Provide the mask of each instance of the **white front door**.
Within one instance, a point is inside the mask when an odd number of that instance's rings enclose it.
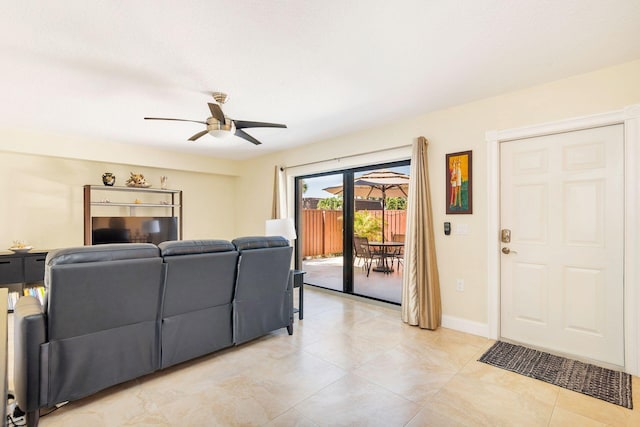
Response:
[[[510,231],[510,243],[501,243],[501,336],[507,339],[548,350],[624,367],[624,342],[623,315],[624,137],[622,124],[597,128],[505,142],[500,145],[501,171],[501,229]]]

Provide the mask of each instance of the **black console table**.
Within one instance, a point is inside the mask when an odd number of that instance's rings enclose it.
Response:
[[[8,251],[0,251],[0,285],[12,284],[17,283],[24,284],[41,282],[44,280],[45,262],[48,251],[33,250],[23,253],[16,253]]]
[[[10,285],[20,285],[19,294],[21,295],[25,285],[34,284],[39,284],[44,281],[45,263],[47,254],[47,250],[30,250],[29,252],[17,253],[6,251],[0,251],[0,287],[13,287]],[[10,292],[9,310],[13,311],[13,303],[17,301],[18,295],[14,292]]]

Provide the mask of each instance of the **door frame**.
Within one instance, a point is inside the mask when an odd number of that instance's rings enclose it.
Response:
[[[487,278],[487,310],[489,338],[498,340],[500,336],[500,196],[500,144],[508,141],[618,124],[624,124],[624,155],[625,159],[624,218],[624,320],[625,372],[635,375],[640,375],[640,324],[640,267],[635,264],[640,257],[640,225],[637,220],[640,215],[640,104],[635,104],[620,110],[518,128],[488,131],[485,136],[487,144]]]

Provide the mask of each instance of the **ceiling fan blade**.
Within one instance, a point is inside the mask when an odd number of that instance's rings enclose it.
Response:
[[[236,128],[235,135],[248,141],[256,145],[261,145],[262,143],[250,135],[240,129]]]
[[[237,120],[233,120],[237,129],[249,128],[262,127],[287,128],[287,126],[283,124],[269,123],[249,121]]]
[[[225,117],[220,106],[218,104],[208,103],[209,108],[213,117],[217,120],[222,123],[225,123]]]
[[[191,122],[198,123],[202,124],[207,125],[207,123],[202,121],[189,120],[185,119],[164,118],[148,117],[144,117],[145,120],[159,120],[178,121]]]
[[[204,130],[194,135],[187,140],[191,141],[195,141],[201,137],[208,133],[208,130]]]

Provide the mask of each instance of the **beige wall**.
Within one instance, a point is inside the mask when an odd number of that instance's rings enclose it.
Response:
[[[629,63],[491,98],[395,122],[388,125],[329,140],[245,162],[238,179],[237,220],[239,234],[262,233],[265,219],[270,216],[274,165],[293,165],[410,144],[418,136],[423,135],[430,140],[429,155],[431,187],[433,195],[437,253],[441,283],[444,315],[482,324],[487,324],[487,233],[486,148],[485,135],[487,131],[518,127],[620,109],[628,105],[640,103],[640,60]],[[473,150],[473,215],[445,215],[445,153]],[[408,158],[410,152],[408,148],[401,148],[393,151],[350,158],[339,161],[331,160],[317,165],[288,169],[289,176],[339,169],[359,165]],[[442,230],[444,221],[450,221],[455,231],[451,236],[444,236]],[[455,292],[455,283],[458,278],[465,280],[465,292]],[[468,226],[468,235],[455,235],[456,226]]]
[[[2,202],[0,215],[0,248],[8,248],[13,240],[23,240],[35,247],[45,249],[83,245],[83,184],[101,185],[101,175],[106,171],[114,173],[117,178],[116,185],[124,185],[130,171],[142,173],[154,187],[159,187],[161,174],[169,177],[169,188],[183,189],[184,238],[218,238],[231,239],[235,237],[235,212],[234,195],[236,176],[201,173],[165,168],[86,160],[70,159],[38,154],[25,154],[0,151],[0,195]],[[109,193],[111,201],[135,201],[135,194],[122,193]],[[101,208],[100,214],[108,215],[110,210],[116,215],[127,215],[118,208]],[[158,160],[167,164],[173,164],[177,157],[180,162],[180,156],[175,154]],[[143,208],[136,208],[139,215],[144,215]]]

